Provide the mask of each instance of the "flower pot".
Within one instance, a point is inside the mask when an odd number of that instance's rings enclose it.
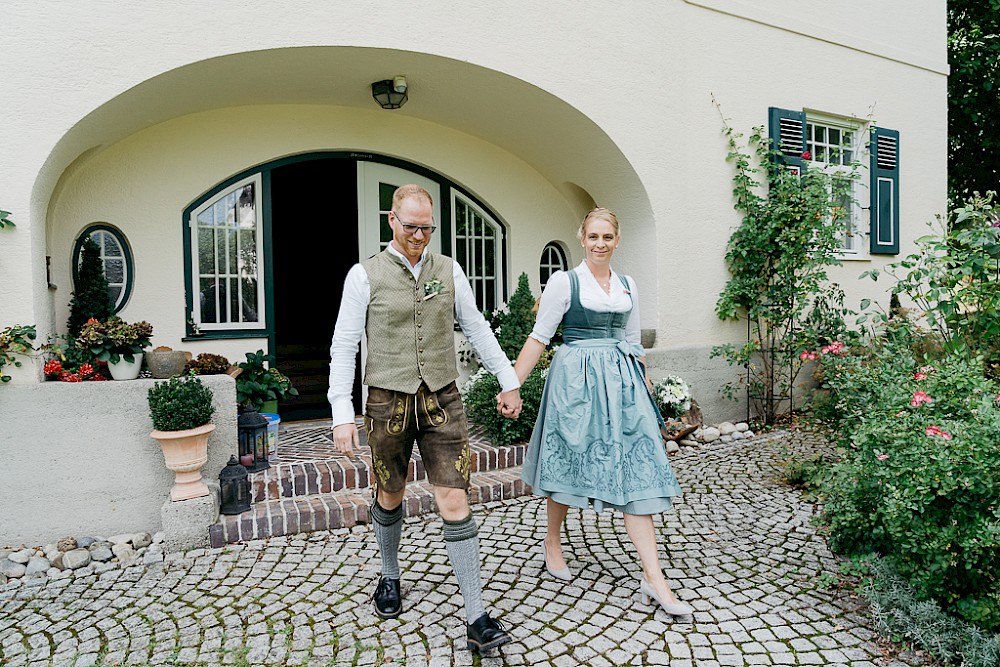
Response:
[[[138,353],[134,355],[134,362],[127,362],[122,356],[117,363],[108,362],[108,369],[114,380],[133,380],[137,378],[140,372],[143,358],[143,353]]]
[[[178,501],[209,495],[210,490],[201,477],[201,469],[208,459],[207,449],[209,436],[215,429],[215,425],[210,423],[196,428],[178,431],[167,431],[153,430],[150,435],[159,442],[164,456],[166,467],[175,473],[175,482],[170,492],[171,500]]]
[[[188,359],[186,351],[159,351],[153,350],[145,354],[146,365],[153,378],[160,379],[165,379],[173,376],[182,374]]]

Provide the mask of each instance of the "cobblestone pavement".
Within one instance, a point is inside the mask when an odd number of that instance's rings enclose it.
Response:
[[[738,665],[904,665],[883,657],[859,600],[833,586],[838,565],[810,524],[813,508],[777,481],[781,460],[791,450],[806,457],[818,442],[782,435],[685,451],[672,459],[686,495],[673,512],[657,519],[664,570],[678,595],[697,609],[691,622],[678,622],[638,600],[639,565],[618,514],[571,510],[564,535],[568,564],[577,577],[568,585],[542,574],[538,548],[545,529],[544,504],[535,497],[478,506],[486,603],[510,628],[516,641],[480,658],[465,650],[464,614],[435,515],[406,520],[402,556],[405,611],[398,619],[382,621],[373,615],[368,597],[380,563],[367,527],[287,537],[169,555],[163,566],[137,566],[35,585],[0,588],[0,665],[223,664],[250,665],[404,665],[435,667],[453,665],[668,665],[672,667]]]

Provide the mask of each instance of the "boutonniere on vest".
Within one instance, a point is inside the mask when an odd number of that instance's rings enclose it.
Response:
[[[423,289],[424,291],[424,295],[423,300],[427,300],[435,296],[440,293],[443,287],[442,283],[438,278],[424,283]]]

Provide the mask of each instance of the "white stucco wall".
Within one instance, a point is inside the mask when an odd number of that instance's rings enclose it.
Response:
[[[56,7],[14,0],[5,4],[5,65],[0,72],[6,102],[0,110],[0,145],[8,157],[0,163],[0,205],[14,212],[17,229],[0,231],[0,325],[30,322],[61,328],[66,316],[69,235],[93,220],[147,222],[135,239],[139,272],[169,271],[180,262],[179,211],[200,192],[252,164],[299,151],[343,146],[390,154],[427,165],[465,185],[510,223],[512,279],[525,270],[536,281],[538,252],[552,231],[567,229],[567,245],[580,257],[570,229],[588,198],[618,210],[626,230],[617,264],[641,281],[645,326],[655,325],[668,368],[670,348],[690,352],[745,335],[742,325],[721,325],[713,314],[714,300],[728,277],[722,257],[727,236],[740,219],[731,206],[731,174],[713,93],[736,128],[765,124],[768,105],[868,118],[900,132],[902,255],[945,203],[946,75],[944,0],[753,3],[739,0],[668,0],[615,4],[558,0],[541,6],[524,0],[488,3],[320,3],[150,2],[129,6],[97,0]],[[125,317],[155,321],[158,343],[172,344],[181,326],[179,285],[141,282]],[[412,84],[410,103],[398,112],[381,113],[370,99],[368,82],[404,72]],[[884,294],[889,285],[855,282],[858,272],[887,262],[884,256],[837,270],[851,302]],[[44,280],[44,254],[52,254],[57,293],[50,295]],[[339,48],[297,60],[293,47]]]

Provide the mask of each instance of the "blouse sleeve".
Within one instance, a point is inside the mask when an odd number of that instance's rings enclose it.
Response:
[[[626,276],[631,294],[633,305],[629,318],[626,324],[625,337],[628,342],[639,344],[641,341],[641,335],[639,309],[639,299],[636,284],[630,276]]]
[[[541,297],[534,327],[530,336],[545,345],[549,344],[570,305],[570,288],[568,274],[564,271],[558,271],[550,277]]]

